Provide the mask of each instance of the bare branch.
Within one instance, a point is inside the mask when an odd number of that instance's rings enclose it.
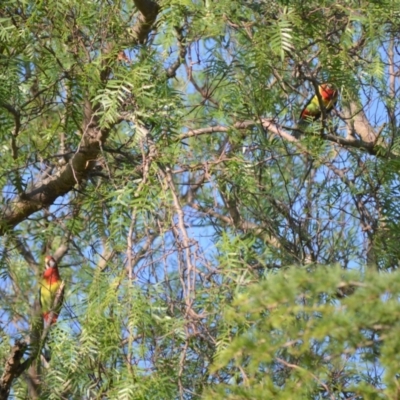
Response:
[[[172,78],[176,76],[176,72],[182,63],[186,56],[187,51],[185,43],[184,44],[183,28],[180,28],[176,27],[175,29],[177,33],[177,38],[178,42],[179,52],[177,60],[166,70],[166,74],[168,78]]]
[[[178,226],[185,254],[186,268],[186,276],[187,278],[185,290],[186,315],[196,315],[192,309],[192,305],[194,296],[196,271],[193,265],[191,247],[194,243],[190,238],[186,228],[183,210],[180,201],[180,197],[176,189],[170,169],[168,167],[164,170],[160,168],[159,171],[165,182],[164,187],[169,189],[173,200],[173,206],[178,217],[177,227]]]
[[[244,130],[261,125],[264,128],[285,140],[294,143],[299,147],[301,146],[298,140],[288,132],[283,129],[272,120],[263,117],[260,121],[247,121],[237,122],[231,126],[224,126],[218,125],[189,131],[178,136],[180,141],[187,138],[199,136],[212,133],[224,132],[228,132],[233,129]],[[379,156],[379,146],[376,146],[376,139],[379,135],[374,132],[366,119],[365,114],[363,114],[356,118],[355,117],[354,126],[360,130],[356,132],[360,136],[364,136],[369,140],[358,140],[353,136],[349,136],[346,138],[331,134],[326,134],[322,136],[326,140],[345,146],[359,149],[367,151],[369,154]]]

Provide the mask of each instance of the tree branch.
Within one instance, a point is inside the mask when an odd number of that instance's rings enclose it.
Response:
[[[57,197],[62,196],[69,192],[75,185],[80,183],[87,175],[90,170],[90,162],[96,159],[100,152],[100,144],[105,141],[111,128],[100,130],[97,126],[93,111],[90,109],[90,116],[85,115],[86,122],[81,144],[69,162],[52,176],[44,178],[38,182],[28,191],[17,196],[9,201],[3,208],[1,212],[0,227],[0,236],[4,235],[8,230],[14,227],[32,214],[50,205],[55,201]],[[88,113],[85,106],[86,115]]]
[[[26,350],[28,346],[26,342],[22,341],[16,341],[14,345],[11,350],[11,353],[6,362],[2,376],[0,380],[0,399],[7,399],[9,395],[10,390],[13,380],[19,377],[24,370],[23,364],[21,364],[21,360],[24,355]]]
[[[183,36],[183,32],[184,28],[180,28],[176,27],[175,30],[177,34],[177,38],[179,51],[178,57],[174,63],[169,67],[167,68],[166,72],[167,78],[172,78],[176,76],[176,72],[182,63],[185,59],[187,52],[187,51],[185,43],[185,37]]]
[[[362,107],[355,102],[351,101],[348,107],[344,107],[344,114],[346,118],[350,121],[351,131],[356,133],[362,140],[366,147],[370,148],[374,146],[378,137],[377,133],[373,129],[368,120]]]
[[[141,44],[145,42],[150,32],[157,17],[158,13],[160,9],[159,5],[153,0],[134,0],[135,5],[140,13],[136,25],[132,29],[133,32],[137,40]]]
[[[299,141],[288,132],[283,129],[271,119],[263,118],[259,121],[247,121],[237,122],[231,126],[224,126],[218,125],[205,128],[195,129],[179,135],[179,140],[183,140],[187,138],[200,136],[211,133],[224,132],[228,132],[234,129],[243,130],[261,125],[261,126],[285,140],[300,146]],[[361,119],[365,119],[365,114],[364,117],[360,116],[355,124],[355,128],[361,129],[356,133],[364,139],[364,137],[369,140],[358,140],[353,136],[349,136],[346,138],[331,134],[326,134],[321,137],[327,140],[344,146],[361,149],[366,151],[372,155],[380,156],[380,147],[376,145],[376,141],[373,141],[376,135],[372,138],[370,135],[370,126],[365,126],[365,121],[361,123]],[[395,154],[390,155],[395,156]]]

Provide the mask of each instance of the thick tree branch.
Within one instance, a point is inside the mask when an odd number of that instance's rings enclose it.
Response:
[[[3,208],[1,212],[0,227],[0,236],[5,234],[8,230],[14,227],[32,214],[50,205],[55,201],[57,197],[62,196],[69,192],[75,185],[80,183],[87,175],[90,170],[92,161],[96,159],[100,152],[100,144],[104,142],[108,136],[110,129],[100,130],[97,126],[93,111],[89,114],[85,107],[85,127],[81,144],[68,163],[53,175],[48,177],[44,177],[29,190],[17,196],[9,201]]]
[[[26,350],[28,346],[24,341],[16,341],[14,346],[12,347],[10,355],[7,360],[4,369],[4,371],[0,380],[0,399],[2,400],[8,398],[11,386],[13,381],[18,377],[19,377],[24,370],[23,364],[21,364],[21,360],[24,355]]]
[[[348,108],[344,108],[344,113],[346,118],[350,120],[351,132],[353,132],[359,136],[366,147],[372,148],[377,141],[378,135],[374,130],[370,124],[366,116],[362,107],[355,102],[351,102]],[[351,136],[349,137],[345,139],[347,140],[351,138]]]
[[[144,43],[146,40],[156,20],[158,13],[160,9],[159,5],[155,1],[149,0],[134,0],[135,5],[139,11],[140,14],[136,23],[132,30],[136,38],[139,43]]]

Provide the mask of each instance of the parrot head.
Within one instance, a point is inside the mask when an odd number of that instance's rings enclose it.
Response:
[[[323,100],[331,100],[336,97],[337,97],[338,92],[336,88],[333,84],[325,83],[326,84],[321,84],[319,87],[320,94]]]
[[[47,255],[45,258],[45,265],[46,269],[53,268],[57,266],[57,264],[55,260],[52,256]]]

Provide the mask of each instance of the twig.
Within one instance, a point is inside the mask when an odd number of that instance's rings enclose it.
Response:
[[[326,391],[332,400],[335,400],[335,398],[331,392],[328,386],[315,375],[311,372],[306,369],[299,366],[295,364],[288,363],[288,362],[282,359],[278,358],[276,358],[277,361],[287,367],[301,371],[306,372],[314,378]]]

